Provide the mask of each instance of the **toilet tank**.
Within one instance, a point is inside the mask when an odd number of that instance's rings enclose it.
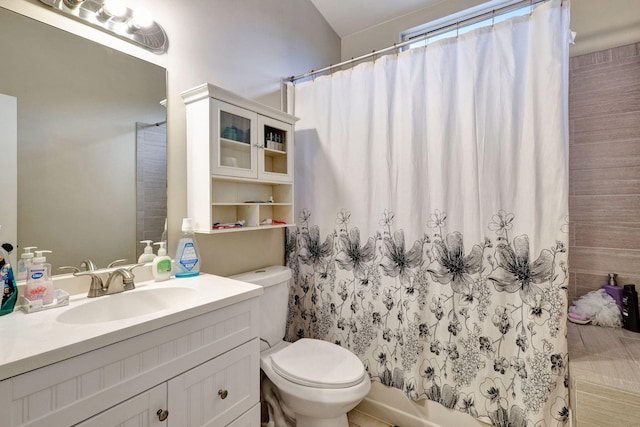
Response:
[[[238,280],[258,285],[264,287],[264,292],[260,299],[260,337],[265,340],[272,346],[277,344],[282,341],[285,335],[286,325],[288,310],[289,288],[289,282],[292,275],[290,269],[286,267],[277,265],[263,268],[252,271],[231,276],[232,279]]]

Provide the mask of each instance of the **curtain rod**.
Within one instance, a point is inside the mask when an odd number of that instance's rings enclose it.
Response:
[[[547,0],[524,0],[498,8],[477,14],[465,19],[428,31],[421,35],[399,43],[395,43],[391,46],[348,60],[317,70],[313,70],[309,72],[295,76],[288,77],[283,80],[293,83],[298,80],[338,68],[361,61],[396,50],[408,45],[448,31],[454,28],[463,28],[488,18],[506,13],[510,11],[518,9],[527,5],[535,5],[541,3]]]

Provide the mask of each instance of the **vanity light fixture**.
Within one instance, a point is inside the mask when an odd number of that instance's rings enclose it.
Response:
[[[63,0],[64,5],[68,8],[72,10],[76,9],[79,5],[85,1],[86,0]]]
[[[154,20],[149,12],[143,9],[129,9],[123,0],[39,0],[43,3],[51,7],[57,12],[68,16],[121,38],[158,54],[165,53],[168,47],[168,38],[163,28]]]

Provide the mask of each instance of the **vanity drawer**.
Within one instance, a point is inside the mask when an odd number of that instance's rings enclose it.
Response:
[[[170,419],[169,427],[198,426],[222,426],[226,425],[259,403],[259,342],[257,338],[251,341],[199,366],[192,369],[168,382],[168,399],[170,403]]]

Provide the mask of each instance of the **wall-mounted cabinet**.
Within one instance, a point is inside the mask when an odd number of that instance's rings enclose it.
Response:
[[[226,90],[210,84],[204,84],[182,93],[187,115],[187,161],[188,215],[194,219],[196,232],[207,233],[244,231],[274,227],[284,227],[294,225],[293,193],[293,170],[294,124],[297,118],[288,114],[236,95]]]

